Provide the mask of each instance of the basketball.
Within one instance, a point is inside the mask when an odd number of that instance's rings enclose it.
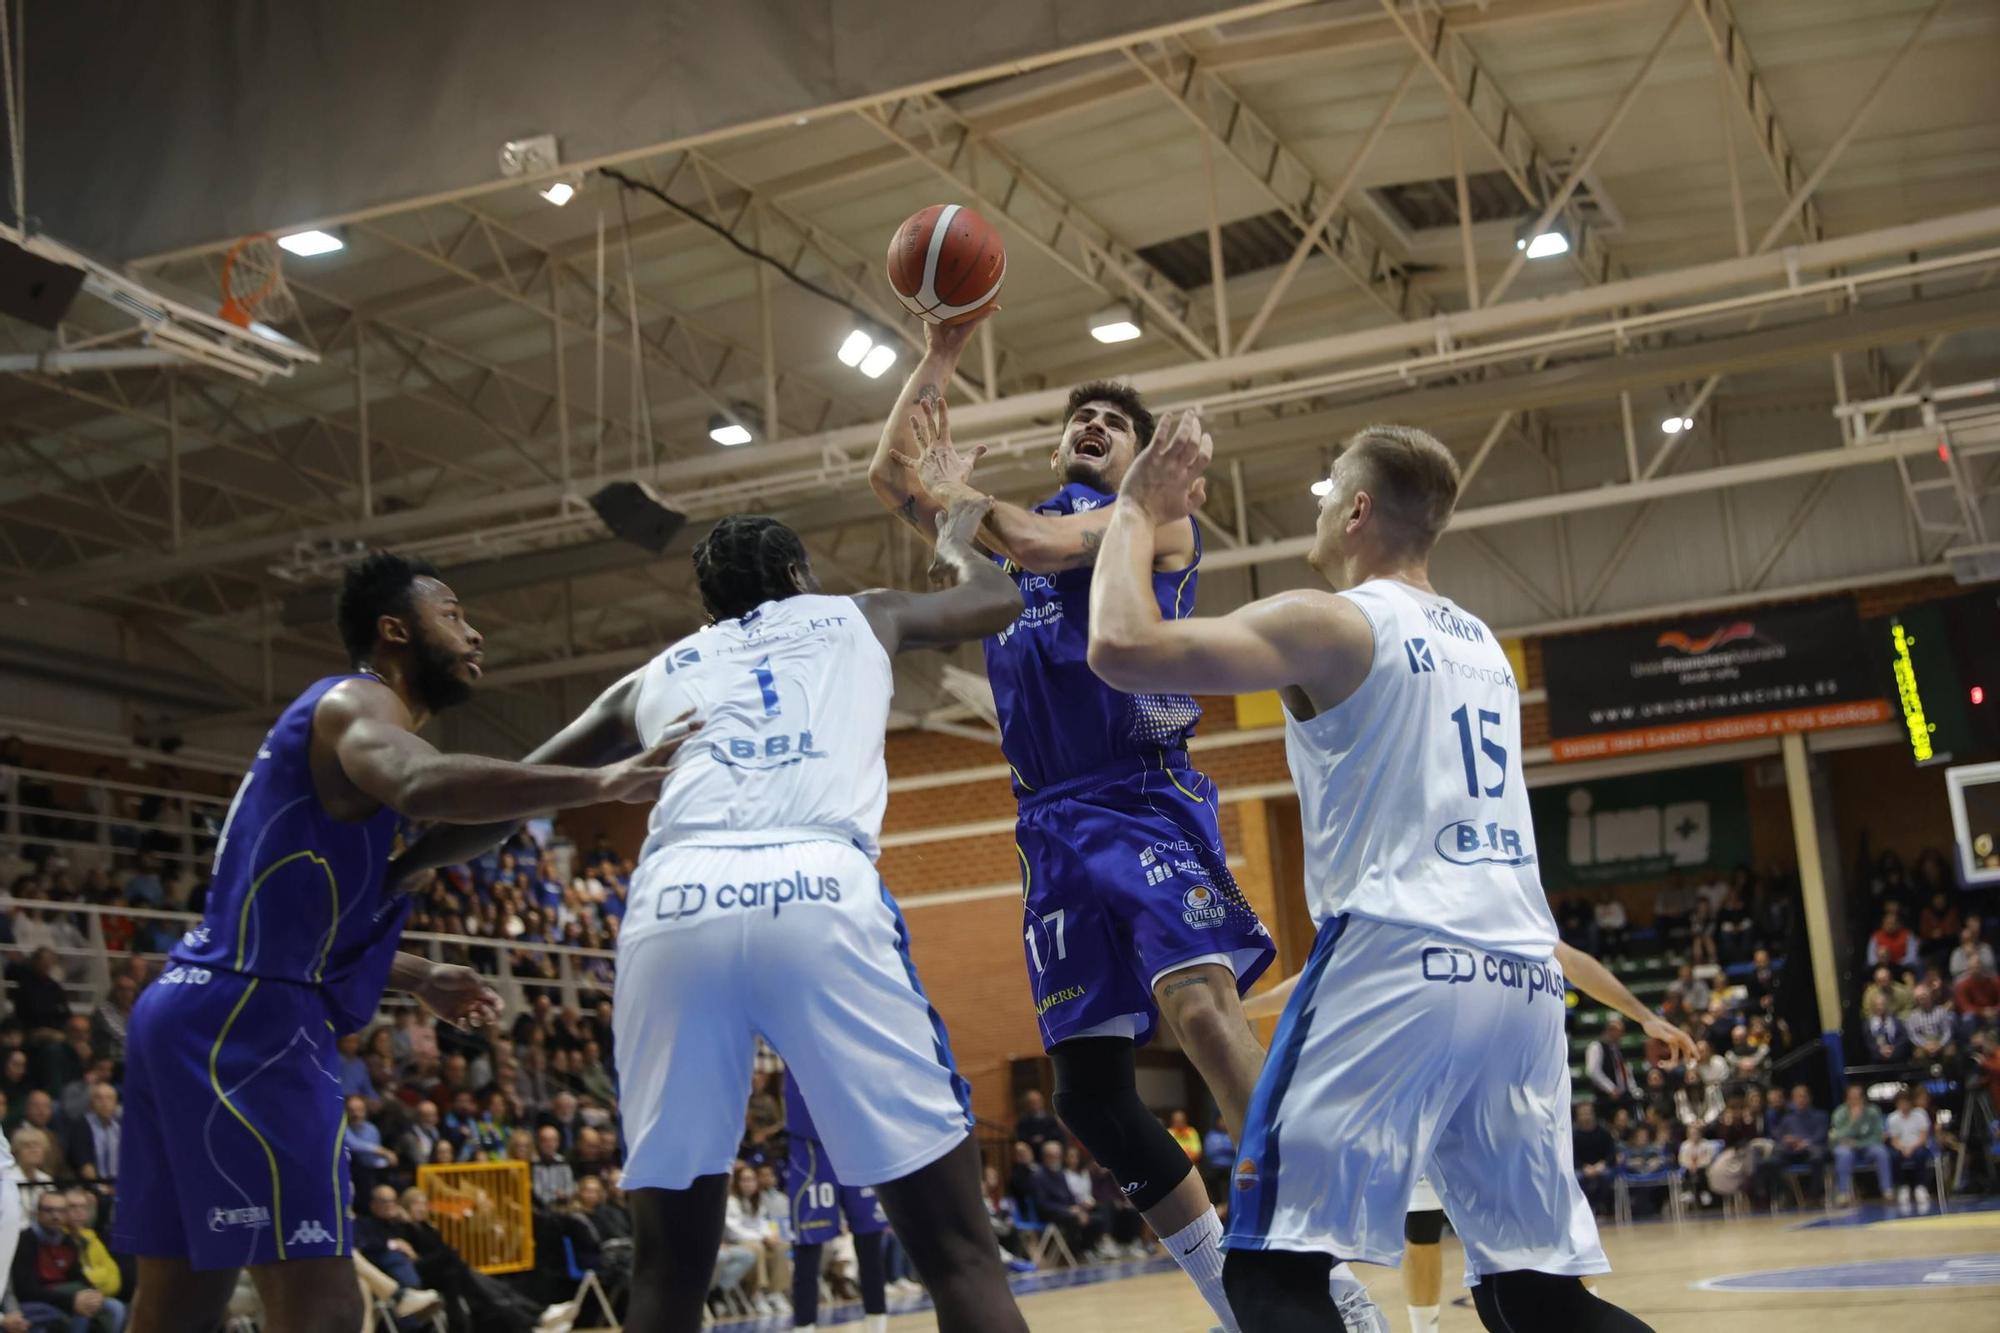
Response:
[[[986,306],[998,293],[1005,275],[1006,252],[997,230],[977,212],[954,203],[930,206],[910,216],[896,229],[889,247],[887,265],[889,282],[904,306],[924,321],[942,324],[958,321]]]

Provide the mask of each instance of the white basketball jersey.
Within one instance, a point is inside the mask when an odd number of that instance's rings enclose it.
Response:
[[[890,660],[856,604],[848,597],[799,595],[765,603],[742,618],[708,627],[674,644],[644,668],[635,712],[640,735],[650,745],[674,719],[691,710],[703,729],[676,754],[651,819],[639,870],[662,849],[674,844],[749,845],[828,838],[855,843],[873,859],[887,797],[884,738],[893,686]]]
[[[1543,959],[1551,953],[1558,934],[1538,874],[1535,839],[1523,774],[1518,690],[1511,667],[1490,628],[1449,601],[1390,580],[1371,580],[1342,594],[1361,610],[1373,628],[1375,651],[1370,673],[1352,697],[1306,722],[1286,715],[1286,754],[1302,807],[1307,900],[1317,922],[1345,913],[1443,932],[1489,949]]]

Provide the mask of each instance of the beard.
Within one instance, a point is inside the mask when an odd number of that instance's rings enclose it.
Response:
[[[1062,470],[1064,484],[1077,483],[1088,485],[1100,490],[1114,491],[1118,488],[1109,479],[1112,463],[1110,457],[1098,458],[1073,455]]]
[[[473,694],[473,686],[456,674],[461,659],[426,635],[419,635],[413,644],[415,658],[412,685],[419,700],[427,711],[434,713],[467,702]]]

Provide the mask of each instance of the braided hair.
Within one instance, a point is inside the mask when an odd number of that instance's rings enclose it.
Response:
[[[733,514],[721,519],[693,549],[692,556],[702,602],[714,621],[738,619],[765,602],[792,596],[802,591],[792,572],[795,566],[806,573],[807,590],[812,590],[807,552],[796,532],[770,516]]]

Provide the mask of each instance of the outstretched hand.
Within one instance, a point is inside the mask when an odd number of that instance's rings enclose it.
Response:
[[[668,776],[670,760],[684,742],[701,729],[701,721],[693,719],[691,710],[674,720],[656,743],[638,755],[605,767],[602,771],[604,786],[603,799],[623,803],[649,803],[657,799],[661,786]]]
[[[1643,1022],[1642,1029],[1647,1036],[1665,1043],[1673,1056],[1678,1058],[1677,1062],[1691,1062],[1697,1058],[1697,1050],[1693,1037],[1661,1017],[1655,1016]]]
[[[969,454],[960,451],[951,438],[947,406],[941,394],[927,394],[918,401],[910,419],[911,430],[917,442],[918,454],[913,458],[891,449],[890,457],[915,475],[920,485],[935,499],[948,504],[956,499],[967,498],[971,490],[969,478],[973,468],[987,450],[985,445],[975,446]]]
[[[937,515],[937,537],[928,571],[929,582],[934,589],[955,586],[959,581],[957,560],[979,558],[974,546],[976,534],[993,506],[992,497],[973,493],[955,497],[947,507]]]
[[[1206,483],[1204,473],[1213,455],[1213,440],[1203,429],[1197,410],[1166,413],[1158,423],[1151,441],[1137,454],[1120,487],[1120,499],[1138,506],[1156,526],[1186,518],[1206,502]]]

